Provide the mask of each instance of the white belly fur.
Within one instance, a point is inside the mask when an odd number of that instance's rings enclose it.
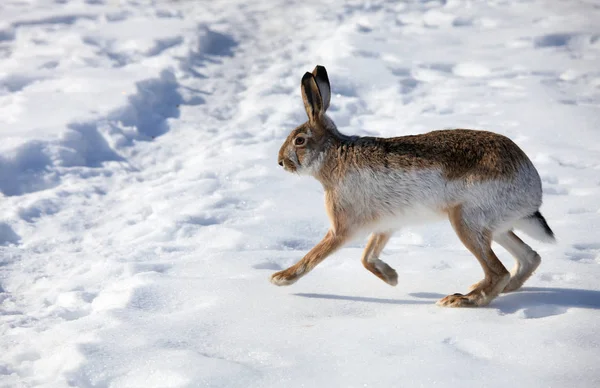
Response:
[[[538,175],[532,165],[525,165],[515,178],[508,180],[497,180],[481,182],[447,181],[440,170],[400,171],[379,172],[371,170],[360,170],[348,175],[339,188],[338,198],[351,213],[357,223],[368,220],[360,229],[380,232],[396,230],[405,226],[422,224],[442,220],[446,217],[445,210],[460,204],[473,222],[492,230],[504,223],[509,223],[531,214],[541,206],[541,185]]]

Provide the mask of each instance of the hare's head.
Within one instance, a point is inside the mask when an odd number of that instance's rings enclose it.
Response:
[[[323,161],[324,154],[330,141],[337,132],[334,124],[325,114],[330,102],[330,85],[326,70],[323,66],[316,66],[312,73],[307,72],[301,79],[301,92],[308,117],[308,121],[294,129],[289,135],[280,149],[277,162],[287,171],[302,174],[314,175],[318,172]]]

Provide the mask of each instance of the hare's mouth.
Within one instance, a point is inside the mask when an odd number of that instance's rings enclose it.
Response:
[[[297,171],[298,167],[290,160],[284,160],[283,163],[283,167],[285,171],[292,172],[292,173]]]

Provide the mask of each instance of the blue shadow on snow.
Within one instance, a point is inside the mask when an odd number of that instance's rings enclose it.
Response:
[[[506,294],[502,294],[493,301],[489,307],[500,310],[502,313],[509,314],[513,313],[519,310],[541,306],[551,306],[559,308],[571,308],[600,309],[600,291],[592,290],[564,288],[538,287],[526,287],[517,292]],[[297,293],[293,295],[308,298],[338,300],[402,305],[415,304],[431,304],[431,301],[425,301],[377,298],[367,297],[326,294],[308,293]],[[440,299],[446,295],[434,293],[421,292],[409,294],[417,298],[434,299]]]
[[[391,304],[403,305],[414,304],[430,304],[430,302],[413,300],[400,300],[394,299],[376,298],[368,297],[352,296],[348,296],[328,294],[306,293],[297,293],[292,295],[308,298],[320,299],[339,300],[374,303]]]

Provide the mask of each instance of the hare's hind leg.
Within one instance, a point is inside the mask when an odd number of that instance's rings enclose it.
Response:
[[[369,239],[362,257],[362,262],[365,268],[387,283],[392,286],[396,286],[398,282],[398,276],[396,271],[383,261],[379,259],[379,256],[385,246],[391,237],[392,233],[388,232],[386,233],[373,233]]]
[[[305,255],[302,259],[292,266],[282,271],[274,273],[271,277],[271,282],[276,285],[281,286],[292,284],[311,270],[328,256],[341,247],[348,239],[348,235],[344,233],[337,233],[337,234],[330,230],[322,240]]]
[[[533,273],[538,267],[541,262],[540,256],[530,247],[511,231],[504,232],[494,235],[494,240],[511,254],[516,259],[516,265],[511,271],[511,277],[509,282],[504,289],[503,292],[509,292],[518,290]]]
[[[447,296],[439,301],[438,305],[449,307],[468,307],[485,306],[498,295],[503,291],[510,279],[510,275],[491,249],[492,236],[490,232],[473,223],[469,222],[461,206],[457,206],[449,211],[449,219],[455,231],[463,243],[473,254],[478,260],[484,270],[485,276],[483,280],[476,284],[474,289],[466,295],[456,294]]]

